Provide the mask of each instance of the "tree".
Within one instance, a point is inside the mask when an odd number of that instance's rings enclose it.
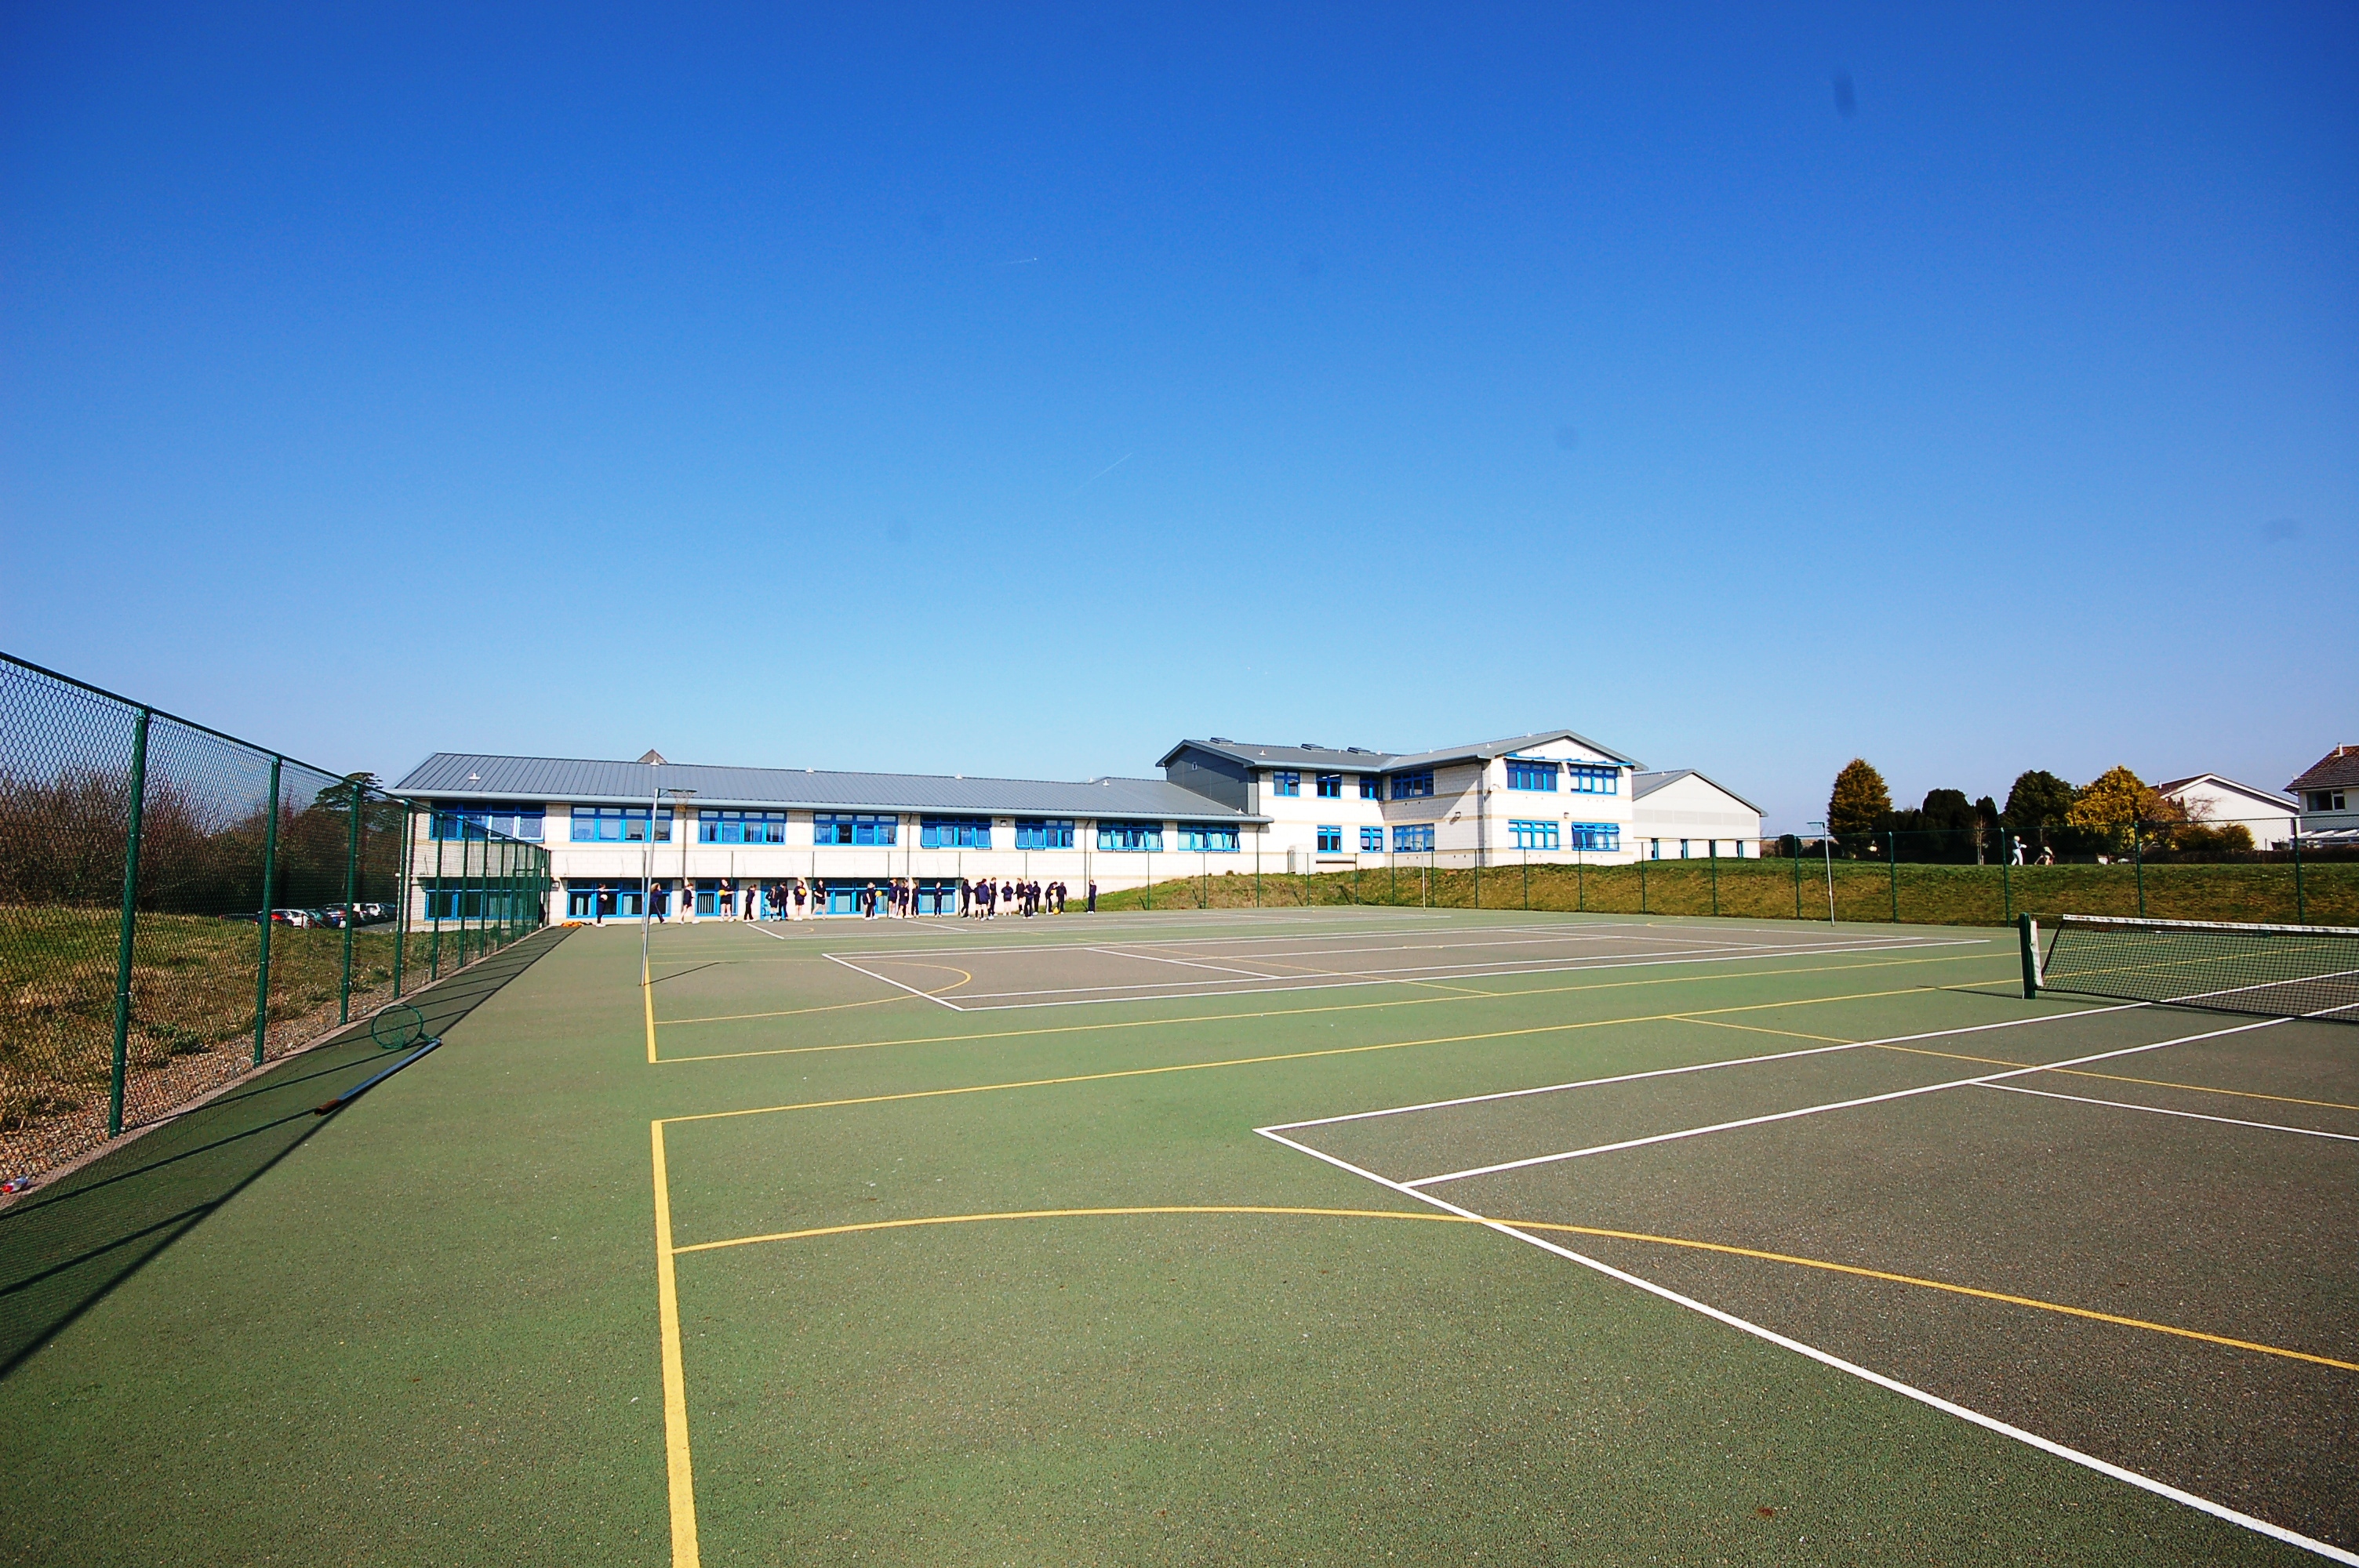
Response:
[[[1847,835],[1856,838],[1884,829],[1891,815],[1891,802],[1886,784],[1879,773],[1864,759],[1854,758],[1841,770],[1834,782],[1828,808],[1828,830],[1841,839]]]
[[[1922,860],[1950,863],[1964,863],[1973,860],[1975,845],[1976,811],[1962,791],[1952,789],[1929,790],[1919,814],[1923,832],[1919,853]]]
[[[2076,792],[2064,818],[2068,825],[2080,827],[2103,828],[2126,826],[2135,822],[2174,821],[2183,819],[2184,812],[2160,795],[2126,767],[2117,765]]]
[[[2027,831],[2064,824],[2076,795],[2072,785],[2056,774],[2041,770],[2029,770],[2019,774],[2011,787],[2003,814],[2006,824],[2015,831]]]

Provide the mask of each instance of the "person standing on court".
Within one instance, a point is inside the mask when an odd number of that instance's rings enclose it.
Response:
[[[1093,877],[1088,881],[1086,909],[1088,913],[1096,914],[1097,908],[1098,888]]]

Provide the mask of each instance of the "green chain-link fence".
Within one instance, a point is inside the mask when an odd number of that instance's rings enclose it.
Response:
[[[266,1061],[298,1050],[397,996],[538,928],[547,917],[547,852],[471,824],[441,841],[425,807],[43,669],[0,654],[0,1184],[19,1183],[174,1111]]]

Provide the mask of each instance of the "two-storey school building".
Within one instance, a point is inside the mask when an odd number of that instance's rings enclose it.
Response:
[[[561,918],[638,917],[651,891],[661,907],[713,914],[727,891],[754,887],[771,915],[773,890],[799,880],[816,890],[822,913],[853,914],[864,888],[899,878],[916,883],[920,914],[954,914],[961,881],[1012,878],[1068,884],[1075,898],[1180,875],[1336,871],[1408,860],[1450,866],[1560,861],[1617,862],[1666,852],[1658,813],[1633,808],[1657,781],[1702,781],[1701,774],[1642,774],[1636,762],[1567,730],[1422,752],[1183,740],[1162,759],[1163,778],[1102,777],[1086,783],[671,763],[652,752],[636,762],[438,752],[410,771],[395,791],[427,803],[412,848],[418,919],[451,918],[466,912],[468,843],[488,828],[546,846],[562,897]],[[1742,829],[1744,803],[1712,784],[1695,831],[1673,835],[1680,854],[1757,854],[1759,813]]]

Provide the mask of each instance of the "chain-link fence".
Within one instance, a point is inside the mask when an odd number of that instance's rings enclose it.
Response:
[[[2100,827],[1993,824],[1930,830],[1793,835],[1757,838],[1644,838],[1614,851],[1438,850],[1266,860],[1259,867],[1231,855],[1175,855],[1185,871],[1102,897],[1101,907],[1164,909],[1365,905],[1720,916],[1936,925],[2004,925],[2023,912],[2268,923],[2359,925],[2359,845],[2296,828],[2291,817],[2129,823]]]
[[[0,1185],[25,1182],[123,1132],[166,1117],[214,1088],[545,923],[547,852],[477,827],[449,846],[443,880],[427,887],[420,864],[432,854],[426,807],[387,795],[363,778],[332,774],[36,666],[0,654]]]

